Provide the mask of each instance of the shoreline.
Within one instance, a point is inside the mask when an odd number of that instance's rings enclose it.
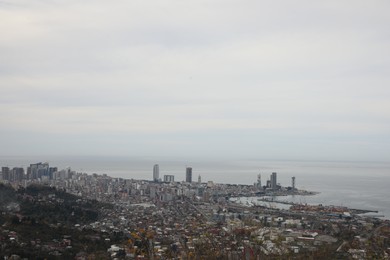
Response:
[[[276,206],[266,205],[260,205],[256,203],[250,202],[250,204],[246,203],[248,207],[263,207],[269,209],[273,209],[286,210],[292,212],[298,212],[315,213],[323,215],[325,214],[330,216],[337,217],[342,217],[347,218],[353,216],[365,217],[390,219],[384,215],[380,214],[378,210],[360,209],[343,206],[331,205],[315,204],[301,203],[297,203],[289,201],[278,200],[273,198],[263,198],[266,196],[252,196],[252,198],[257,198],[257,201],[268,203],[282,204],[287,205],[291,205],[289,209],[279,208]],[[237,202],[237,200],[231,202],[238,204],[245,205],[244,201]],[[292,194],[286,195],[276,195],[279,196],[287,196]],[[243,196],[239,198],[250,198]],[[307,196],[307,194],[305,195],[299,194],[303,196]]]

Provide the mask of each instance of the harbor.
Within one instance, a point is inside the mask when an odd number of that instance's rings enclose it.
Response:
[[[335,217],[350,217],[354,215],[365,217],[372,217],[379,218],[386,217],[382,214],[378,214],[380,213],[376,210],[360,209],[350,208],[343,206],[328,205],[316,204],[298,203],[284,200],[280,200],[277,196],[265,196],[261,197],[243,197],[235,200],[234,202],[242,204],[248,206],[258,207],[258,206],[270,209],[288,210],[292,212],[312,212],[317,213],[323,215],[327,215]]]

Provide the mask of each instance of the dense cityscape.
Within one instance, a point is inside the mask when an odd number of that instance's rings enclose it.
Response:
[[[0,260],[102,259],[263,260],[287,260],[390,259],[390,14],[390,1],[347,0],[343,1],[218,1],[180,0],[154,1],[0,0]]]
[[[277,182],[277,173],[273,172],[263,185],[260,173],[253,185],[223,184],[202,181],[198,174],[197,181],[193,181],[193,168],[187,167],[183,173],[185,181],[176,183],[174,174],[160,177],[159,164],[154,165],[149,180],[137,180],[111,177],[107,175],[79,173],[68,168],[60,170],[56,167],[50,167],[48,163],[30,164],[27,169],[3,167],[1,172],[0,207],[1,212],[0,225],[0,255],[5,259],[103,259],[292,259],[389,259],[390,247],[390,221],[363,215],[368,211],[338,206],[295,204],[288,209],[283,209],[251,203],[238,203],[236,198],[257,197],[259,201],[268,201],[276,196],[296,194],[309,196],[314,193],[295,188],[295,177],[291,176],[291,186],[284,187]]]

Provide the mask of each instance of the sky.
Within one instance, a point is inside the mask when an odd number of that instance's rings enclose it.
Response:
[[[70,0],[0,0],[0,156],[70,155],[75,156],[132,156],[202,158],[246,158],[282,160],[321,160],[390,161],[390,2],[373,0],[320,1],[196,0],[134,1]]]

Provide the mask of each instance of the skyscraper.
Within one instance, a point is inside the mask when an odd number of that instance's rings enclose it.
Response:
[[[9,180],[10,176],[10,171],[9,167],[2,167],[2,179],[5,180]]]
[[[292,189],[294,192],[295,188],[295,177],[292,177]]]
[[[257,185],[256,183],[257,189],[262,189],[261,180],[261,174],[258,174],[257,179]]]
[[[186,182],[187,182],[191,183],[192,181],[192,169],[191,167],[187,167],[186,170]]]
[[[164,182],[174,182],[174,175],[164,175]]]
[[[157,164],[155,164],[153,168],[153,180],[154,182],[158,182],[159,180],[159,165]]]
[[[270,178],[271,178],[271,188],[272,190],[276,190],[277,186],[277,173],[275,172],[273,172]]]
[[[12,181],[21,181],[23,180],[25,176],[24,175],[24,169],[25,168],[15,167],[10,171],[10,176],[9,180]]]
[[[27,175],[29,179],[39,179],[43,176],[49,176],[49,164],[47,163],[42,163],[41,162],[34,164],[30,164],[30,165],[27,170]]]

